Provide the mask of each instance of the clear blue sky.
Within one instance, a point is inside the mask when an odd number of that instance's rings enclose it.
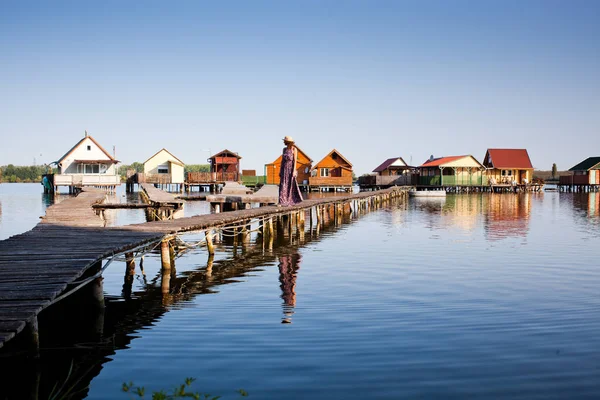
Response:
[[[0,2],[0,164],[25,165],[55,161],[88,131],[109,151],[116,145],[117,158],[123,162],[143,161],[164,146],[186,163],[204,163],[209,153],[226,148],[241,154],[243,168],[261,170],[281,153],[283,135],[290,135],[317,162],[334,147],[353,163],[357,174],[369,172],[386,158],[400,156],[418,166],[430,156],[472,154],[482,162],[487,147],[528,148],[534,167],[549,170],[553,162],[565,170],[587,157],[600,154],[600,1],[264,1],[142,1]]]

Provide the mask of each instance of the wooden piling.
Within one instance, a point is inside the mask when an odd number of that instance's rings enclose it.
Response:
[[[166,270],[170,270],[171,268],[171,260],[169,247],[169,240],[166,239],[161,242],[161,263],[162,269]]]
[[[93,305],[99,309],[103,309],[105,307],[103,287],[103,277],[99,276],[91,282],[92,287]]]
[[[205,230],[205,235],[207,246],[208,251],[209,255],[214,256],[215,252],[213,241],[213,235],[211,230],[207,230],[206,232]]]

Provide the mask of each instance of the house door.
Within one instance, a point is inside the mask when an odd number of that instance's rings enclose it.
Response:
[[[596,170],[590,170],[590,178],[589,183],[592,184],[598,184],[598,171]]]

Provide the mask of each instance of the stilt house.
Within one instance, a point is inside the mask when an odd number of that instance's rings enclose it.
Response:
[[[419,184],[423,186],[436,186],[440,187],[463,186],[480,186],[487,185],[487,179],[484,173],[485,167],[471,155],[463,155],[459,156],[451,156],[436,158],[432,157],[420,166],[418,167],[420,173]]]
[[[296,166],[298,175],[297,176],[297,180],[300,186],[308,186],[313,161],[306,153],[296,146],[297,152],[297,159]],[[276,160],[269,164],[265,164],[266,182],[268,184],[273,184],[278,185],[280,182],[279,174],[280,174],[282,159],[282,154]]]
[[[352,173],[352,165],[338,150],[334,149],[312,168],[309,183],[310,190],[336,190],[340,189],[348,191],[351,190],[353,178]]]
[[[488,149],[484,158],[483,164],[487,170],[486,172],[488,180],[492,179],[499,184],[513,184],[522,185],[531,183],[534,169],[530,160],[528,153],[526,149]]]

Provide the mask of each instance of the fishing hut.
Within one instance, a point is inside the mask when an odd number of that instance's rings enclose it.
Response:
[[[312,166],[309,182],[309,191],[340,191],[351,192],[353,180],[353,165],[338,151],[335,148],[313,167]]]
[[[541,185],[532,182],[534,168],[533,167],[526,149],[488,149],[484,158],[483,166],[486,168],[486,172],[491,191],[497,192],[508,191],[512,192],[519,191],[540,191]]]
[[[167,150],[163,148],[144,162],[144,173],[127,173],[127,192],[133,192],[134,184],[153,184],[158,187],[165,190],[170,191],[182,192],[184,185],[184,171],[185,165],[182,161]]]
[[[361,190],[368,190],[379,189],[393,186],[416,185],[415,176],[413,173],[414,167],[409,166],[403,159],[402,157],[394,157],[386,160],[373,170],[372,174],[360,176],[358,180],[359,186]]]
[[[297,182],[302,190],[307,191],[308,189],[313,160],[301,149],[299,147],[295,146],[297,150],[297,159],[296,163],[297,177]],[[280,155],[276,160],[269,164],[265,165],[266,184],[275,185],[279,185],[280,181],[280,174],[283,155]]]
[[[487,178],[485,174],[485,167],[471,155],[462,155],[458,156],[450,156],[435,158],[432,156],[424,163],[418,167],[419,171],[418,188],[423,190],[440,189],[448,191],[459,192],[482,191],[487,189]]]
[[[560,191],[579,192],[597,192],[600,188],[600,157],[589,157],[568,170],[572,175],[564,176],[560,176],[558,187]]]
[[[240,166],[240,161],[242,157],[237,153],[226,149],[212,156],[207,160],[210,164],[210,172],[188,172],[185,183],[186,191],[191,191],[194,187],[198,187],[200,191],[209,188],[211,192],[216,192],[220,184],[223,185],[227,182],[237,182],[241,181]]]
[[[110,192],[114,192],[121,183],[116,167],[119,161],[115,159],[113,150],[113,156],[109,153],[90,135],[86,131],[84,137],[80,140],[56,162],[58,172],[46,174],[42,176],[42,184],[44,188],[44,193],[53,193],[58,191],[59,187],[63,186],[68,188],[69,193],[75,193],[85,187],[90,187],[103,189]]]

